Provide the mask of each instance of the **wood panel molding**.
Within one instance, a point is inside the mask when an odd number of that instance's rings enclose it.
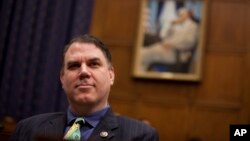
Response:
[[[215,111],[215,110],[218,111],[218,110],[220,111],[231,110],[229,111],[234,110],[241,110],[243,108],[243,104],[240,102],[235,102],[221,101],[217,101],[213,100],[215,101],[202,100],[198,100],[194,102],[193,107],[205,109],[209,109]]]

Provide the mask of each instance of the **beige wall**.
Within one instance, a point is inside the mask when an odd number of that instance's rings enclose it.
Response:
[[[202,70],[203,77],[200,83],[135,79],[131,75],[132,71],[134,47],[136,39],[140,2],[139,0],[96,0],[95,5],[91,33],[95,34],[105,41],[110,48],[113,55],[113,59],[116,75],[116,81],[111,94],[110,100],[113,110],[121,114],[130,116],[138,119],[143,118],[148,119],[151,123],[159,132],[161,141],[184,141],[194,137],[198,137],[205,141],[225,141],[229,140],[229,124],[236,123],[250,123],[249,118],[250,111],[248,107],[250,107],[250,41],[250,0],[209,0],[207,10],[207,14],[205,48]]]

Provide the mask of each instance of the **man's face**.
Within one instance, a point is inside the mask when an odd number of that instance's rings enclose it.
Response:
[[[182,8],[180,9],[179,10],[179,14],[178,12],[179,16],[180,22],[184,22],[185,20],[189,18],[189,13],[187,9]]]
[[[72,105],[79,106],[85,105],[98,107],[102,107],[107,105],[108,97],[110,90],[111,86],[114,81],[114,73],[113,69],[108,62],[104,55],[102,51],[93,44],[87,43],[82,43],[76,42],[71,44],[68,50],[65,55],[64,62],[64,67],[62,70],[60,77],[63,88],[65,91],[70,104]]]

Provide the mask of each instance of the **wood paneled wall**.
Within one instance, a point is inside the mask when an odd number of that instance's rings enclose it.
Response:
[[[181,82],[157,80],[133,79],[132,72],[133,57],[136,38],[139,14],[140,0],[95,0],[95,5],[91,29],[91,33],[101,38],[109,47],[113,55],[113,59],[116,75],[116,79],[110,97],[110,103],[115,111],[123,115],[127,115],[139,119],[145,118],[149,120],[154,127],[159,131],[161,141],[185,141],[196,136],[203,141],[229,141],[229,125],[239,123],[250,123],[250,86],[250,23],[250,0],[209,0],[208,2],[204,59],[202,69],[202,80],[198,83]]]

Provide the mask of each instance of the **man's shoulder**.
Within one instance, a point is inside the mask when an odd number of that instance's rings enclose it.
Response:
[[[116,116],[119,122],[126,122],[130,123],[143,125],[143,123],[141,121],[137,120],[137,119],[122,115],[117,115],[119,116]]]
[[[146,130],[156,130],[148,124],[145,123],[138,119],[134,118],[124,115],[117,114],[115,113],[111,110],[109,110],[106,115],[105,118],[105,123],[111,123],[113,125],[120,126],[118,127],[125,128],[123,127],[128,128],[130,128],[132,130],[137,129],[141,129],[145,131]]]
[[[65,116],[65,113],[61,112],[57,112],[53,113],[46,113],[34,115],[30,117],[26,118],[26,120],[37,119],[39,118],[40,119],[54,118],[58,117]]]
[[[61,112],[57,112],[53,113],[45,113],[36,115],[26,118],[20,121],[23,122],[34,122],[39,123],[37,122],[42,122],[55,119],[58,118],[63,118],[67,115],[65,113]]]
[[[18,122],[18,123],[15,130],[12,135],[11,140],[33,140],[34,137],[38,135],[44,135],[44,131],[46,130],[46,137],[48,134],[48,136],[52,133],[57,133],[58,135],[62,133],[64,124],[63,123],[65,122],[66,114],[61,112],[57,112],[59,113],[52,113],[40,114],[29,117],[22,120]],[[53,130],[49,127],[54,127],[55,130]],[[56,125],[54,126],[49,126],[51,125]]]
[[[140,120],[126,116],[122,116],[118,115],[120,116],[116,116],[119,124],[122,125],[123,125],[129,128],[137,128],[145,130],[149,130],[150,131],[155,130],[154,128],[149,125],[145,123]]]

